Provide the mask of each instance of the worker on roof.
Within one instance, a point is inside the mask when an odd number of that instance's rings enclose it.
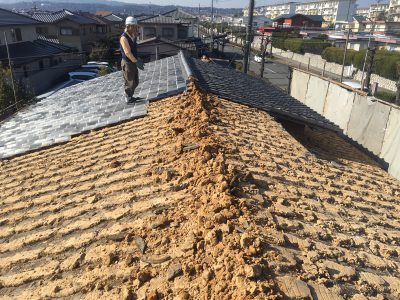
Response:
[[[122,56],[121,66],[125,82],[125,95],[127,103],[134,103],[141,98],[138,97],[133,97],[135,90],[139,83],[138,64],[142,64],[141,63],[138,58],[137,43],[137,38],[139,34],[138,26],[136,18],[130,16],[126,18],[125,24],[126,26],[124,33],[120,36],[120,48]]]

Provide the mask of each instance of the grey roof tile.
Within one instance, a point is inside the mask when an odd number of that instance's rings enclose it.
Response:
[[[126,105],[124,97],[123,79],[120,71],[63,89],[20,112],[0,124],[0,159],[7,158],[43,147],[67,141],[73,136],[89,130],[100,128],[134,118],[146,116],[148,101],[156,100],[172,95],[180,93],[186,89],[186,81],[179,86],[167,84],[178,81],[177,72],[181,67],[181,54],[147,64],[144,71],[139,71],[140,83],[134,95],[139,95],[145,100],[132,105]],[[178,69],[173,73],[168,73],[169,68]]]

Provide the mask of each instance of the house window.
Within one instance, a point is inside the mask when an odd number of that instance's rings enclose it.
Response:
[[[148,27],[144,27],[143,31],[144,33],[144,37],[147,38],[156,37],[156,28]]]
[[[178,31],[178,38],[181,39],[186,39],[188,36],[188,29],[186,28],[179,28]]]
[[[47,35],[48,33],[48,28],[46,27],[36,27],[36,33],[42,35]]]
[[[22,41],[22,37],[21,30],[20,28],[15,28],[11,29],[11,31],[12,41],[15,42]]]
[[[162,37],[167,38],[173,38],[174,36],[174,29],[172,28],[163,28],[162,31]]]
[[[73,30],[72,28],[62,27],[60,29],[60,34],[63,35],[67,36],[68,35],[73,35]]]

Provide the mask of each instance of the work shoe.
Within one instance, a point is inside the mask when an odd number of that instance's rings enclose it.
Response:
[[[126,95],[125,94],[125,99],[127,104],[132,104],[136,102],[136,101],[134,97],[130,97]]]

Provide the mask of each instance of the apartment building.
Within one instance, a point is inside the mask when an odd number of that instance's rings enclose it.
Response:
[[[369,17],[370,9],[369,7],[358,7],[357,6],[355,15],[361,16],[364,17]]]
[[[320,15],[324,18],[325,22],[334,23],[337,21],[351,21],[353,16],[356,12],[356,0],[323,0],[321,1],[299,2],[290,2],[278,4],[264,6],[262,11],[267,18],[275,19],[281,15],[289,15],[295,13],[305,15]],[[244,16],[248,15],[248,8],[243,9]],[[381,8],[378,6],[374,11],[374,12]]]
[[[272,5],[268,5],[263,8],[265,8],[265,12],[264,13],[267,18],[274,19],[282,15],[290,15],[295,13],[296,11],[296,2],[286,2],[288,3],[284,3]]]
[[[369,18],[374,20],[383,13],[384,14],[388,13],[389,9],[389,4],[387,3],[378,3],[376,4],[372,4],[369,9]]]
[[[353,16],[356,11],[356,0],[326,0],[324,1],[316,1],[301,3],[297,3],[296,8],[296,13],[307,15],[321,15],[326,22],[333,23],[337,21],[351,21]]]
[[[389,15],[388,15],[390,20],[392,21],[399,22],[400,20],[400,0],[390,0],[389,7]]]

